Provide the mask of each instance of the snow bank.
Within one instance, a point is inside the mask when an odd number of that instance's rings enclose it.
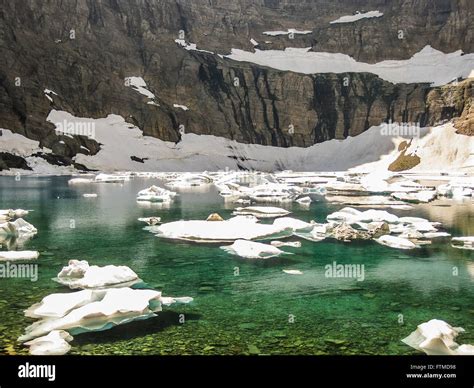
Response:
[[[354,13],[356,14],[351,15],[343,16],[335,20],[330,22],[330,24],[345,23],[351,23],[362,19],[371,18],[377,18],[383,16],[383,13],[377,10],[375,11],[370,11],[361,13],[359,12]]]
[[[387,81],[394,83],[431,83],[435,86],[447,84],[457,77],[467,78],[473,68],[474,54],[463,54],[461,50],[446,54],[426,45],[422,50],[406,60],[387,60],[372,64],[357,61],[348,55],[339,53],[317,52],[310,51],[310,48],[287,48],[283,50],[262,50],[256,49],[252,52],[238,49],[232,49],[230,54],[223,57],[236,61],[251,62],[261,66],[265,66],[280,70],[306,74],[331,73],[372,73]]]

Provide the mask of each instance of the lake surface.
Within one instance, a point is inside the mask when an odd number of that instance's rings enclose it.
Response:
[[[137,191],[161,182],[154,179],[137,179],[121,184],[101,184],[68,186],[68,177],[23,177],[17,182],[14,177],[0,177],[0,209],[21,208],[33,210],[25,219],[38,229],[38,235],[26,243],[23,249],[40,251],[38,280],[5,278],[0,280],[0,353],[26,354],[28,349],[15,342],[32,320],[24,317],[22,311],[48,294],[69,290],[51,280],[70,259],[88,260],[90,264],[105,265],[109,264],[130,266],[150,287],[162,290],[164,295],[194,297],[194,303],[168,307],[155,318],[117,327],[107,331],[76,335],[70,354],[399,354],[418,354],[399,340],[412,332],[418,324],[436,318],[467,329],[458,339],[458,343],[474,343],[474,256],[472,252],[452,248],[448,240],[411,251],[402,251],[382,246],[372,241],[347,243],[330,240],[319,242],[302,241],[302,248],[281,248],[295,254],[266,260],[248,260],[229,255],[216,245],[204,245],[159,239],[144,229],[137,218],[158,215],[165,222],[183,219],[205,219],[210,213],[217,212],[224,218],[230,217],[233,206],[224,204],[213,187],[199,192],[181,192],[169,208],[140,206],[135,200]],[[456,236],[474,235],[474,207],[472,202],[437,201],[408,211],[387,210],[398,215],[419,216],[442,222],[446,230]],[[323,222],[328,214],[344,206],[329,204],[321,196],[308,210],[295,203],[288,207],[296,218]],[[325,277],[325,266],[334,262],[338,264],[364,264],[365,280]],[[282,269],[299,269],[304,275],[288,275]],[[83,198],[82,193],[97,193],[99,198]],[[180,314],[184,314],[185,322],[180,324]]]

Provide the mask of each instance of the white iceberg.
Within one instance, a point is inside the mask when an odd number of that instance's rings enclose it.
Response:
[[[204,243],[221,242],[231,242],[239,239],[250,240],[259,240],[274,239],[291,236],[293,229],[281,226],[257,223],[256,217],[238,216],[228,220],[222,221],[206,221],[200,220],[178,221],[163,224],[157,227],[153,227],[152,231],[159,237],[164,238],[198,242]]]
[[[42,316],[42,318],[26,328],[25,333],[17,340],[24,342],[47,334],[54,330],[65,330],[74,335],[85,332],[106,330],[119,325],[156,316],[156,312],[161,311],[161,292],[153,290],[122,288],[115,288],[91,292],[92,298],[90,302],[69,310],[64,316],[53,318],[49,316]],[[53,304],[58,302],[53,297],[48,300],[44,299],[40,304],[45,311],[57,311],[59,307]],[[166,305],[172,303],[189,303],[193,298],[165,298]],[[82,293],[83,291],[68,294],[71,298],[75,298],[75,294]],[[36,316],[40,316],[36,311]]]
[[[6,261],[27,260],[34,260],[38,258],[39,256],[39,252],[37,251],[0,251],[0,261]]]
[[[466,237],[456,237],[452,238],[451,243],[452,247],[460,249],[474,250],[474,236],[470,236]]]
[[[19,238],[26,237],[31,237],[37,233],[37,229],[31,224],[21,218],[19,218],[14,221],[10,221],[0,224],[0,236],[6,236],[21,237]]]
[[[308,196],[304,196],[306,197],[302,197],[295,200],[295,202],[299,203],[300,204],[310,204],[312,201],[310,197]]]
[[[227,252],[241,257],[252,259],[266,259],[278,256],[282,254],[290,254],[292,253],[285,252],[271,245],[245,240],[236,240],[232,245],[228,246],[224,246],[220,247]]]
[[[29,214],[29,210],[19,209],[8,209],[6,210],[0,210],[0,218],[5,219],[8,221],[11,219],[21,218],[24,217]]]
[[[397,192],[391,194],[392,197],[399,200],[411,203],[427,203],[432,201],[437,197],[437,192],[433,190],[430,191],[426,190],[411,193]]]
[[[302,275],[303,273],[302,271],[298,270],[282,270],[284,273],[292,275]]]
[[[464,332],[464,329],[459,327],[454,327],[441,320],[433,319],[429,321],[418,325],[416,330],[414,331],[407,337],[401,340],[406,344],[429,355],[474,355],[474,345],[463,345],[459,346],[454,340],[460,333]]]
[[[290,217],[282,217],[274,220],[273,224],[274,226],[290,228],[294,230],[295,231],[304,231],[306,228],[308,231],[314,227],[314,221],[313,223],[309,223]]]
[[[382,245],[384,245],[392,248],[403,249],[413,249],[418,247],[418,245],[407,239],[399,237],[387,235],[385,235],[375,239],[373,239],[377,242]]]
[[[138,221],[147,223],[147,224],[151,226],[159,224],[161,221],[161,217],[141,217],[143,218],[138,218]]]
[[[68,342],[72,341],[74,339],[70,334],[63,330],[54,330],[45,336],[36,338],[33,340],[29,341],[23,344],[29,346],[29,353],[32,355],[63,355],[69,352],[71,348]]]
[[[98,195],[95,193],[84,193],[83,196],[85,198],[97,198]]]
[[[277,207],[252,206],[251,206],[243,208],[241,207],[236,208],[232,214],[235,215],[252,215],[258,218],[273,218],[285,216],[291,213],[288,210]]]
[[[72,185],[79,184],[90,184],[90,183],[94,182],[94,179],[88,178],[73,178],[68,181],[68,184]]]
[[[137,195],[137,201],[158,202],[158,203],[165,202],[171,202],[173,198],[178,194],[176,193],[154,185],[146,189],[139,191]]]
[[[111,174],[108,174],[103,173],[99,174],[95,177],[94,182],[99,183],[122,183],[131,179],[129,175]]]
[[[122,266],[108,265],[103,267],[95,266],[89,266],[87,261],[70,260],[68,266],[63,268],[54,280],[61,284],[69,287],[72,289],[81,289],[130,286],[141,281],[136,273],[127,266]]]
[[[285,242],[276,240],[275,241],[271,241],[270,244],[275,247],[285,247],[283,246],[291,247],[300,248],[302,244],[301,243],[300,241],[289,242]]]

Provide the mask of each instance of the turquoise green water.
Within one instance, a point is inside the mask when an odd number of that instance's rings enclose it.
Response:
[[[122,184],[105,184],[76,187],[67,186],[68,177],[28,177],[17,181],[12,177],[0,177],[0,208],[21,208],[35,210],[26,217],[39,231],[37,236],[25,244],[24,249],[40,250],[38,282],[27,279],[0,279],[0,352],[10,354],[27,354],[25,348],[16,343],[16,339],[32,321],[23,316],[23,310],[50,293],[68,291],[51,280],[70,259],[82,259],[98,265],[129,265],[149,286],[162,290],[164,295],[194,297],[192,305],[168,307],[156,318],[117,327],[108,331],[77,335],[73,341],[71,354],[384,354],[417,354],[400,341],[423,322],[436,318],[467,329],[458,339],[460,343],[474,343],[474,255],[470,252],[451,248],[449,242],[442,242],[414,251],[400,251],[369,242],[343,243],[329,240],[317,243],[303,241],[301,248],[283,248],[295,255],[259,261],[240,259],[219,249],[217,245],[202,245],[162,240],[147,232],[136,218],[157,215],[165,222],[182,219],[205,219],[211,212],[219,212],[225,219],[231,212],[213,189],[199,193],[182,193],[168,209],[140,207],[135,200],[136,192],[159,181],[138,179]],[[474,207],[469,202],[447,207],[442,202],[418,207],[411,211],[390,211],[400,215],[420,216],[442,222],[453,235],[474,235]],[[335,261],[339,264],[355,263],[365,265],[365,281],[325,277],[325,265]],[[289,205],[294,217],[322,222],[327,214],[343,207],[329,205],[321,198],[306,211],[298,205]],[[284,274],[282,269],[299,269],[305,273],[299,276]],[[99,196],[95,199],[81,197],[85,192],[96,192]],[[453,267],[458,268],[458,275],[453,277]],[[185,322],[179,323],[180,314],[184,314]],[[70,228],[71,219],[76,228]]]

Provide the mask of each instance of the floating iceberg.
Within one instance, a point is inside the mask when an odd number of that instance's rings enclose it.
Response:
[[[418,247],[418,245],[407,239],[399,237],[387,235],[385,235],[375,239],[373,239],[377,242],[382,245],[384,245],[392,248],[403,249],[413,249]]]
[[[161,221],[161,217],[141,217],[143,218],[138,218],[138,221],[147,223],[147,224],[151,226],[159,224]]]
[[[302,275],[303,273],[302,271],[298,270],[282,270],[284,273],[292,275]]]
[[[310,197],[308,196],[304,196],[306,197],[302,197],[295,200],[295,202],[299,203],[300,204],[310,204],[312,201]]]
[[[136,290],[128,288],[115,288],[111,289],[89,291],[89,302],[85,293],[78,298],[77,294],[85,292],[81,291],[66,294],[61,294],[61,298],[66,300],[66,304],[70,309],[66,309],[57,305],[57,299],[54,294],[43,299],[41,303],[33,306],[26,311],[41,319],[27,327],[25,333],[17,340],[24,342],[47,334],[55,330],[65,330],[73,335],[91,331],[100,331],[109,329],[115,326],[138,320],[147,319],[156,316],[156,312],[161,311],[162,304],[181,303],[189,303],[193,299],[188,297],[182,298],[162,298],[159,291],[142,289]],[[67,303],[67,298],[73,298],[73,303]],[[65,315],[58,317],[60,308]],[[57,312],[56,317],[51,317],[51,312]]]
[[[474,345],[458,345],[454,340],[460,333],[464,332],[464,329],[459,327],[454,327],[441,320],[433,319],[429,321],[418,325],[417,329],[401,341],[415,349],[423,352],[429,355],[474,355]]]
[[[23,344],[29,346],[29,353],[32,355],[63,355],[69,352],[71,348],[68,342],[72,341],[74,339],[70,334],[63,330],[54,330],[45,336],[36,338],[33,340],[29,341]]]
[[[137,195],[137,201],[158,202],[158,203],[163,202],[171,202],[173,198],[178,194],[154,185],[146,189],[139,191]]]
[[[271,241],[271,243],[270,244],[275,247],[285,247],[283,246],[291,247],[300,248],[302,244],[301,243],[300,241],[289,242],[285,242],[276,240],[275,241]]]
[[[234,210],[233,215],[252,215],[258,218],[273,218],[285,216],[291,213],[285,209],[280,208],[276,207],[251,206],[250,206],[245,208],[239,207]]]
[[[12,219],[20,218],[24,217],[29,214],[29,210],[19,209],[8,209],[6,210],[0,210],[0,219],[4,219],[8,221]]]
[[[427,203],[432,201],[436,198],[437,194],[435,190],[429,191],[426,190],[422,191],[411,193],[396,192],[391,194],[392,197],[399,200],[411,203]]]
[[[37,229],[31,224],[21,218],[19,218],[14,221],[10,221],[0,224],[0,236],[4,236],[25,237],[31,237],[37,233]]]
[[[274,220],[273,224],[274,226],[290,228],[294,230],[295,231],[299,231],[301,232],[305,230],[309,230],[308,231],[314,227],[314,221],[313,223],[309,223],[290,217],[282,217]]]
[[[256,217],[238,216],[224,221],[206,221],[200,220],[178,221],[163,224],[157,227],[152,230],[158,237],[205,243],[224,242],[231,242],[239,239],[250,240],[262,240],[282,238],[292,236],[293,229],[283,226],[264,224],[258,224]]]
[[[232,245],[228,246],[224,246],[220,247],[227,252],[241,257],[252,259],[266,259],[278,256],[282,254],[290,254],[292,253],[285,252],[271,245],[245,240],[236,240]]]
[[[67,266],[63,268],[54,280],[63,285],[67,286],[72,289],[92,289],[110,287],[119,287],[130,286],[141,281],[136,273],[128,267],[124,266],[120,266],[108,265],[103,267],[95,266],[89,266],[87,261],[70,260]]]
[[[83,196],[85,198],[97,198],[98,195],[95,193],[84,193]]]
[[[68,184],[72,185],[79,184],[90,184],[90,183],[94,182],[94,179],[88,178],[73,178],[68,181]]]
[[[121,183],[130,180],[130,176],[128,175],[110,174],[106,174],[102,173],[100,174],[99,174],[95,177],[94,182],[99,183]]]
[[[6,261],[27,260],[34,260],[38,258],[39,256],[39,252],[37,251],[0,251],[0,261]]]
[[[470,236],[466,237],[456,237],[452,238],[451,243],[452,247],[460,249],[474,250],[474,236]]]

